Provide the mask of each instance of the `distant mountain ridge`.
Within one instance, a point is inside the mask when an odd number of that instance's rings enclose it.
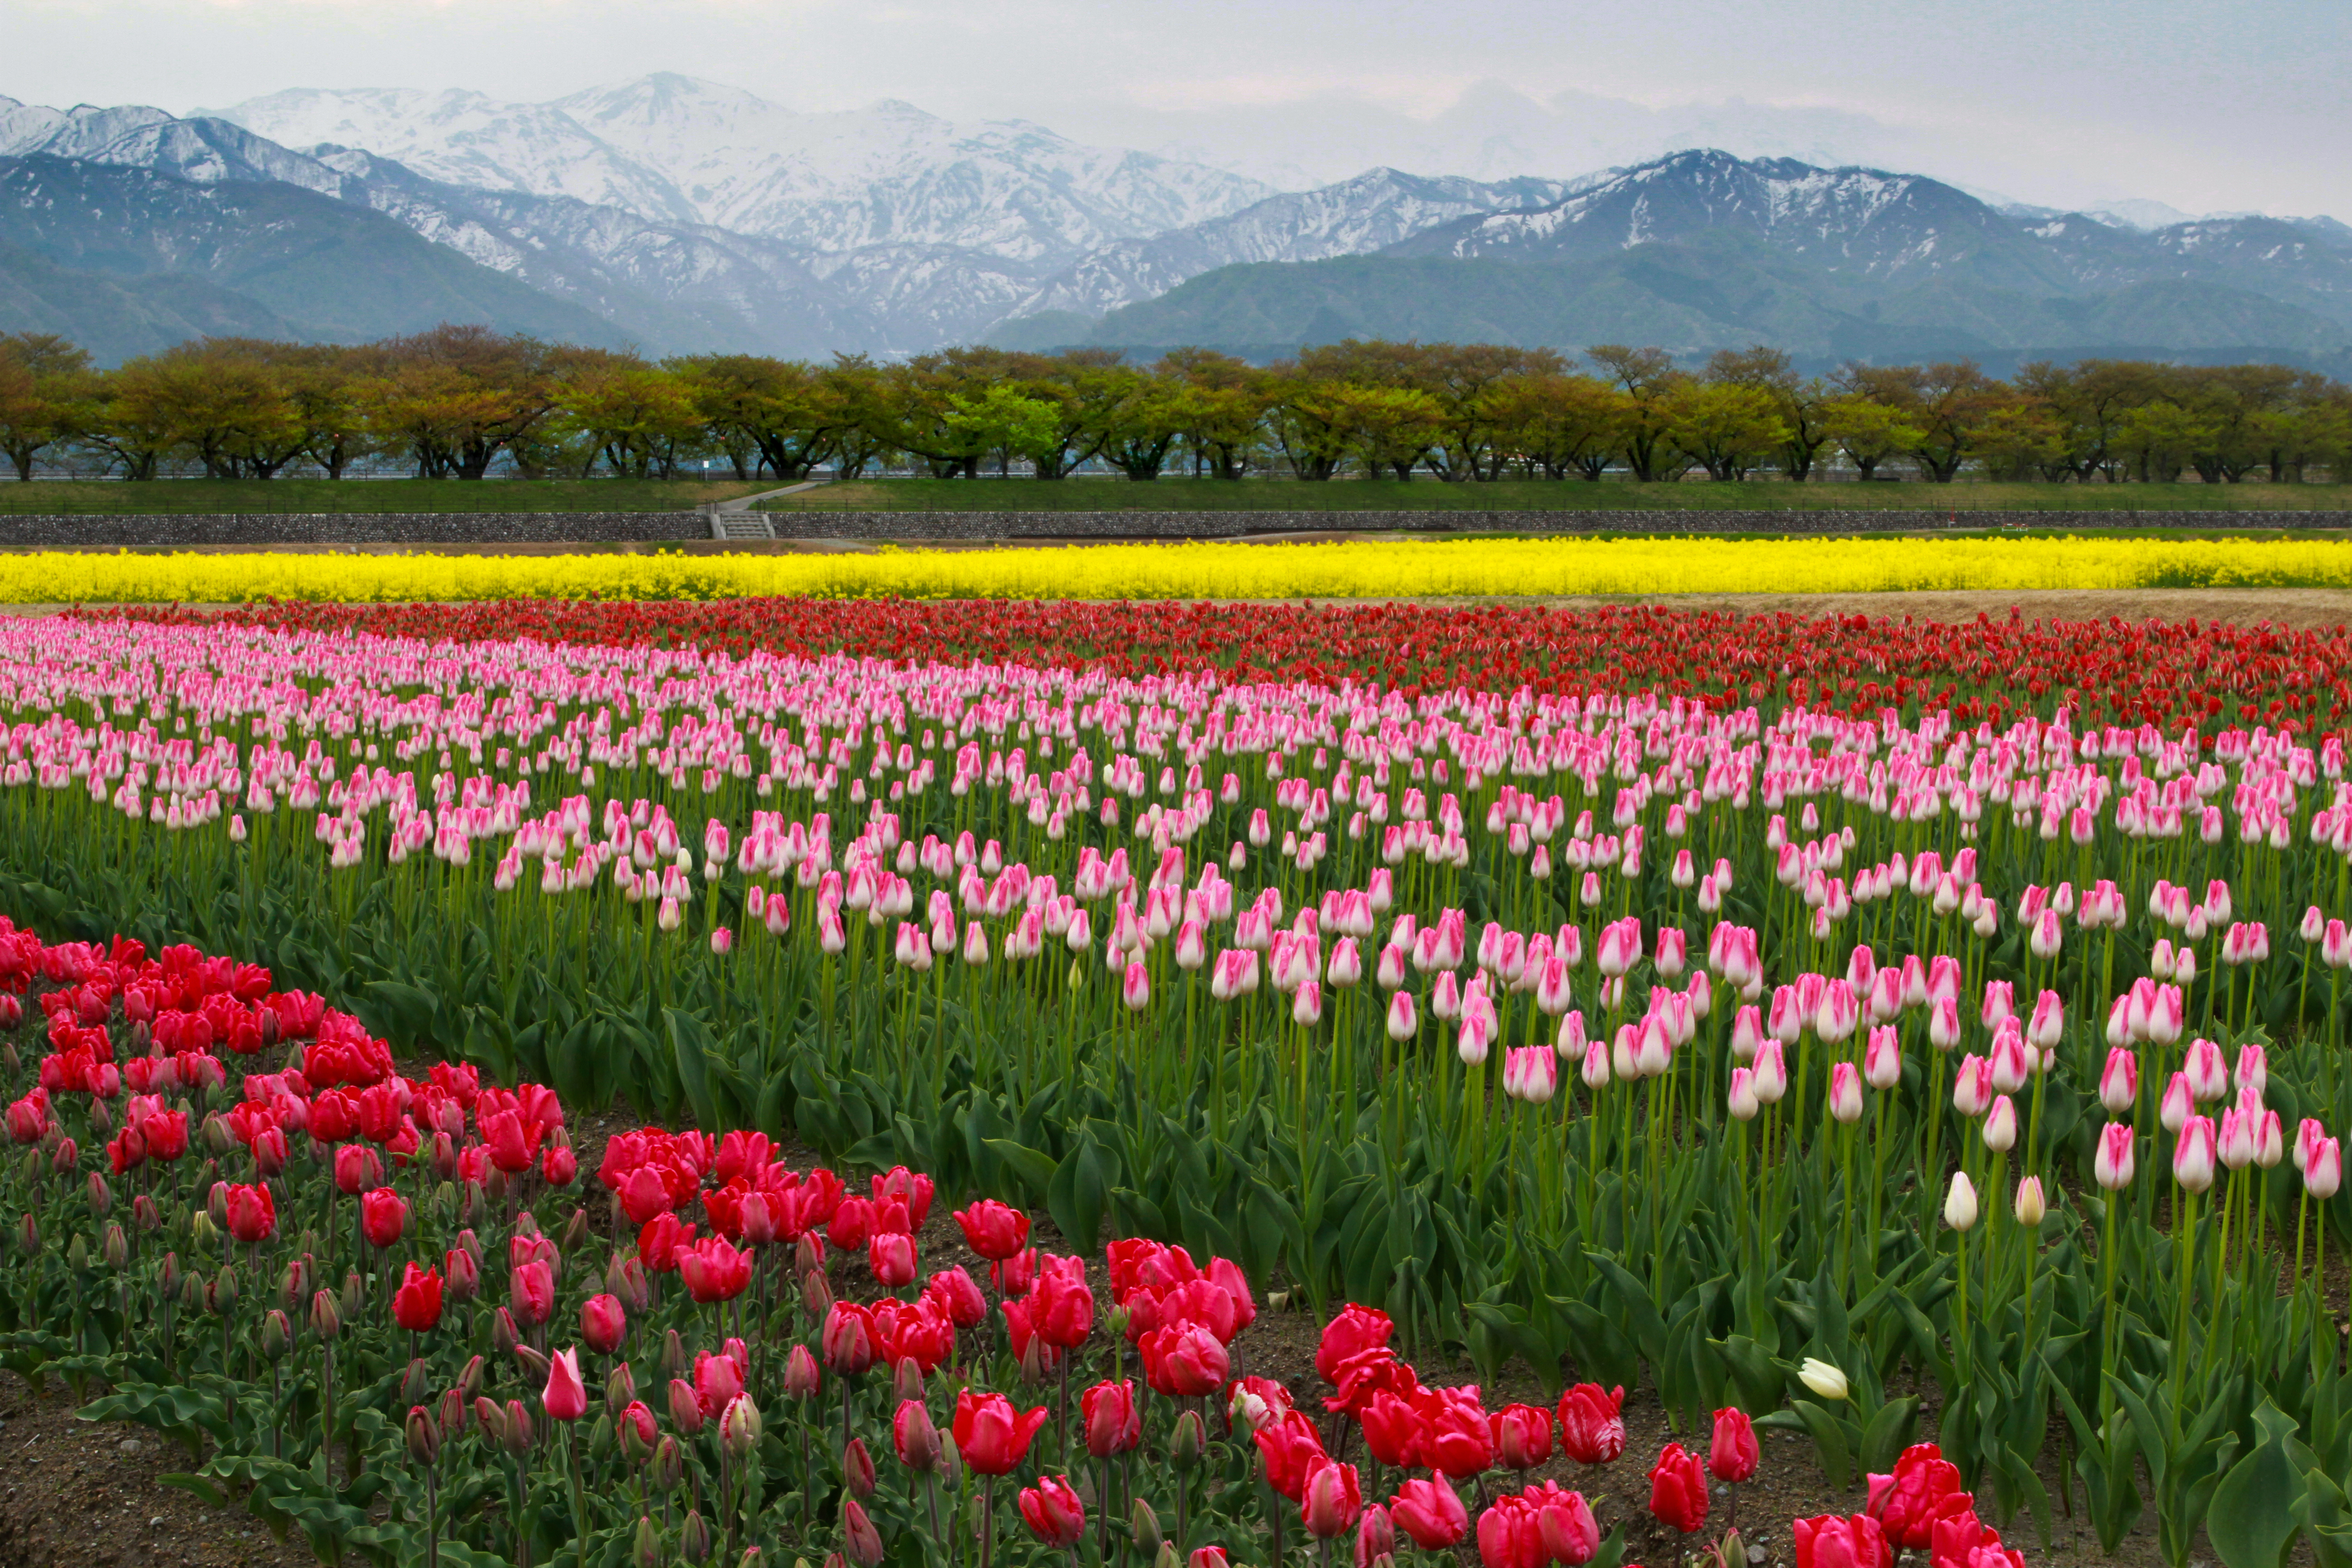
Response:
[[[1692,150],[1579,177],[1482,181],[1379,169],[1316,190],[1284,192],[1199,163],[1082,145],[1021,121],[959,125],[898,102],[845,113],[800,114],[730,88],[658,74],[536,105],[457,92],[294,90],[185,118],[142,107],[47,109],[0,98],[0,157],[58,208],[0,212],[1,322],[65,308],[122,318],[108,342],[143,342],[232,322],[312,336],[346,336],[442,304],[512,329],[675,352],[904,354],[954,342],[1284,345],[1344,335],[1482,337],[1563,347],[1631,339],[1692,353],[1762,340],[1810,355],[1941,355],[2128,344],[2147,352],[2333,353],[2352,341],[2352,228],[2326,218],[2210,217],[2168,223],[2160,204],[2122,204],[2099,216],[1990,202],[1925,175]],[[119,188],[120,245],[106,244],[102,221],[65,218]],[[305,282],[304,255],[339,256],[339,295]],[[266,228],[240,248],[223,226]]]
[[[2077,215],[2011,216],[1952,186],[1921,176],[1693,150],[1586,180],[1551,204],[1454,217],[1365,256],[1307,267],[1249,267],[1212,273],[1112,313],[1086,334],[1089,342],[1126,344],[1315,342],[1335,336],[1465,337],[1568,348],[1601,341],[1651,342],[1688,355],[1761,341],[1813,357],[1953,356],[2028,350],[2336,353],[2352,342],[2352,232],[2338,241],[2332,220],[2198,219],[2143,234]]]

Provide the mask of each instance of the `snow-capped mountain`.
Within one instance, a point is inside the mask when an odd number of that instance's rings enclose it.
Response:
[[[289,89],[212,113],[294,149],[327,144],[362,148],[447,184],[559,196],[622,208],[649,220],[702,224],[827,252],[879,245],[956,246],[1017,261],[1067,260],[1103,245],[1223,216],[1273,195],[1271,186],[1203,165],[1080,144],[1022,121],[959,124],[895,100],[845,113],[800,113],[733,89],[666,73],[541,104],[504,103],[468,92]]]
[[[1227,265],[1274,261],[1298,262],[1380,250],[1416,234],[1469,216],[1549,205],[1577,187],[1573,182],[1531,178],[1486,184],[1460,178],[1423,178],[1391,169],[1378,169],[1322,189],[1272,196],[1231,216],[1141,238],[1108,244],[1059,273],[1016,307],[1015,315],[1063,310],[1096,314],[1161,294],[1192,278]]]
[[[1715,150],[1692,150],[1609,174],[1549,206],[1465,219],[1407,243],[1407,253],[1467,258],[1596,256],[1638,245],[1683,241],[1701,233],[1755,239],[1777,250],[1885,281],[1936,268],[1959,256],[2008,246],[2018,238],[2021,227],[1976,198],[1931,178],[1859,168],[1823,169],[1790,159],[1743,160]]]

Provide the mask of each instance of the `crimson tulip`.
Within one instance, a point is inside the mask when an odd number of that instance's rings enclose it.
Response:
[[[1937,1520],[1931,1531],[1930,1568],[2025,1568],[2022,1552],[2004,1546],[1998,1532],[1984,1525],[1972,1510],[1959,1514]]]
[[[399,1241],[404,1231],[409,1205],[395,1190],[388,1187],[379,1187],[365,1194],[362,1201],[362,1226],[363,1234],[369,1244],[380,1249],[389,1248]]]
[[[626,1333],[626,1315],[621,1301],[612,1294],[597,1294],[584,1302],[582,1309],[582,1338],[598,1354],[611,1355],[617,1351]]]
[[[1937,1444],[1914,1445],[1903,1451],[1891,1473],[1868,1475],[1866,1513],[1880,1523],[1890,1544],[1897,1550],[1914,1550],[1931,1546],[1935,1523],[1973,1511],[1973,1495],[1962,1489],[1959,1469],[1943,1458]]]
[[[1387,1313],[1350,1302],[1325,1326],[1315,1359],[1316,1372],[1328,1383],[1338,1384],[1339,1366],[1352,1356],[1388,1345],[1395,1325]]]
[[[1624,1394],[1622,1386],[1605,1392],[1596,1384],[1580,1384],[1567,1390],[1557,1407],[1561,1451],[1571,1460],[1587,1466],[1612,1463],[1624,1451],[1627,1437],[1622,1414]]]
[[[1516,1403],[1491,1415],[1490,1420],[1494,1462],[1507,1469],[1525,1470],[1542,1464],[1550,1458],[1553,1447],[1553,1419],[1551,1412]]]
[[[1452,1547],[1461,1541],[1470,1527],[1466,1510],[1450,1484],[1439,1478],[1405,1480],[1387,1506],[1393,1521],[1421,1549],[1439,1552]]]
[[[706,1304],[734,1299],[749,1286],[751,1270],[751,1256],[715,1235],[678,1249],[676,1255],[677,1270],[694,1301]]]
[[[551,1418],[562,1421],[579,1420],[587,1409],[587,1395],[580,1373],[577,1350],[567,1347],[559,1351],[551,1358],[549,1377],[542,1394],[542,1405]]]
[[[1022,1518],[1037,1539],[1046,1546],[1065,1550],[1072,1549],[1084,1538],[1086,1520],[1083,1505],[1065,1477],[1041,1478],[1036,1487],[1021,1489],[1017,1500]]]
[[[1305,1482],[1315,1462],[1328,1457],[1314,1422],[1303,1413],[1291,1411],[1277,1421],[1254,1433],[1254,1440],[1261,1454],[1268,1484],[1277,1494],[1295,1503],[1303,1500]]]
[[[1354,1526],[1363,1510],[1357,1468],[1324,1458],[1310,1462],[1300,1502],[1302,1521],[1309,1535],[1326,1541],[1339,1535]]]
[[[938,1467],[942,1456],[939,1436],[924,1402],[910,1398],[902,1401],[893,1417],[893,1444],[900,1462],[911,1469],[927,1474]]]
[[[548,1321],[552,1312],[555,1288],[551,1265],[543,1258],[536,1258],[509,1269],[509,1306],[517,1321],[525,1328],[535,1328]]]
[[[1654,1516],[1672,1528],[1686,1534],[1703,1528],[1709,1510],[1707,1484],[1700,1460],[1676,1443],[1668,1443],[1647,1475],[1653,1489],[1648,1509]]]
[[[1735,1407],[1716,1410],[1708,1465],[1709,1471],[1719,1480],[1728,1483],[1744,1483],[1752,1478],[1759,1466],[1760,1453],[1751,1421],[1745,1412]]]
[[[414,1333],[428,1331],[436,1327],[442,1314],[443,1282],[437,1270],[421,1269],[413,1262],[405,1264],[402,1283],[394,1292],[392,1306],[395,1322],[401,1328]]]
[[[1796,1568],[1891,1568],[1895,1557],[1878,1521],[1864,1513],[1847,1518],[1827,1515],[1794,1521],[1793,1527]]]
[[[951,1428],[960,1456],[974,1471],[989,1477],[1007,1474],[1024,1458],[1034,1434],[1046,1422],[1048,1412],[1042,1406],[1022,1414],[1000,1394],[975,1394],[968,1388],[959,1394]]]
[[[1132,1450],[1139,1445],[1141,1432],[1140,1416],[1132,1383],[1104,1381],[1084,1391],[1081,1399],[1086,1447],[1090,1456],[1100,1460]]]
[[[267,1184],[249,1185],[230,1184],[226,1191],[226,1227],[231,1237],[242,1245],[252,1246],[268,1239],[276,1231],[275,1202]]]

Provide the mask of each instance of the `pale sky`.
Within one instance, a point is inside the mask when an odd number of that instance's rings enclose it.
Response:
[[[0,93],[35,103],[152,103],[178,113],[294,87],[467,88],[507,100],[537,100],[665,69],[729,83],[799,110],[841,109],[893,97],[954,118],[1026,118],[1082,140],[1193,154],[1294,185],[1339,177],[1380,161],[1427,174],[1573,175],[1674,142],[1876,163],[2054,206],[2152,198],[2185,209],[2352,214],[2352,4],[2335,0],[1,0]]]

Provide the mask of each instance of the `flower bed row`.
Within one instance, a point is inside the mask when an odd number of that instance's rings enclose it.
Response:
[[[446,1062],[409,1079],[352,1019],[245,964],[131,942],[47,944],[0,928],[9,1028],[35,1004],[48,1048],[28,1068],[11,1042],[6,1134],[25,1153],[8,1180],[16,1245],[0,1273],[11,1365],[99,1392],[85,1415],[144,1421],[191,1444],[194,1480],[306,1531],[321,1551],[385,1561],[752,1561],[764,1549],[826,1550],[858,1566],[1024,1556],[994,1518],[1001,1480],[1035,1552],[1105,1563],[1189,1556],[1192,1568],[1284,1560],[1286,1550],[1351,1537],[1360,1564],[1474,1540],[1486,1568],[1621,1561],[1580,1492],[1527,1477],[1554,1457],[1604,1467],[1623,1455],[1622,1391],[1580,1384],[1550,1408],[1485,1408],[1476,1387],[1423,1387],[1381,1312],[1351,1304],[1327,1325],[1316,1357],[1323,1409],[1279,1382],[1239,1373],[1234,1343],[1260,1309],[1238,1268],[1144,1239],[1112,1241],[1100,1267],[1032,1247],[1026,1214],[984,1198],[954,1215],[986,1281],[954,1265],[925,1274],[914,1243],[938,1194],[931,1179],[898,1166],[853,1188],[830,1170],[788,1170],[760,1134],[640,1130],[610,1138],[593,1178],[610,1195],[621,1246],[592,1231],[562,1104],[542,1085],[500,1089]],[[1886,1565],[1896,1548],[1928,1548],[1939,1568],[2021,1563],[1978,1518],[1953,1467],[1923,1446],[1873,1479],[1865,1513],[1795,1522],[1801,1568]],[[1650,1517],[1680,1537],[1706,1527],[1710,1483],[1751,1480],[1760,1452],[1746,1413],[1717,1410],[1706,1458],[1670,1443],[1650,1468]],[[1383,1503],[1345,1454],[1358,1433]],[[1843,1373],[1813,1364],[1807,1384],[1838,1396]]]

